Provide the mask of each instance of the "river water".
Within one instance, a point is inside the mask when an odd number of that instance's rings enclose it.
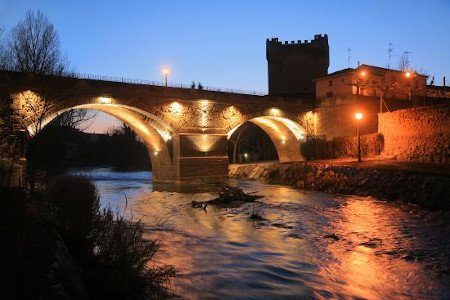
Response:
[[[381,202],[369,197],[361,197],[300,190],[283,186],[262,184],[255,182],[230,180],[231,184],[242,188],[247,192],[255,192],[265,197],[237,208],[217,208],[209,206],[204,210],[190,207],[191,201],[204,201],[217,197],[217,192],[198,189],[196,193],[156,191],[151,182],[152,173],[148,172],[115,172],[107,167],[89,170],[74,170],[70,173],[86,175],[92,179],[98,188],[102,205],[111,207],[135,219],[141,219],[145,226],[145,238],[158,240],[163,245],[156,262],[174,265],[178,271],[178,276],[170,282],[172,289],[183,298],[196,299],[226,298],[253,299],[411,299],[450,299],[450,214],[426,211],[411,205]],[[252,212],[260,214],[265,220],[254,221],[249,218]]]

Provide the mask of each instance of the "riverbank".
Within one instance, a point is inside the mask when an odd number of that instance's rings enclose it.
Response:
[[[372,160],[360,163],[347,159],[339,160],[326,160],[302,162],[292,162],[286,163],[272,162],[230,165],[229,172],[231,177],[254,180],[272,184],[281,184],[303,189],[317,190],[336,193],[365,196],[372,196],[382,200],[410,202],[429,209],[437,209],[450,210],[450,171],[448,166],[432,166],[427,164],[411,163],[405,163],[389,160]]]

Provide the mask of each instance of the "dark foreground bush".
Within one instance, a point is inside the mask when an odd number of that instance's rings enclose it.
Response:
[[[87,299],[88,295],[81,277],[80,267],[74,262],[61,236],[54,225],[48,205],[44,204],[36,193],[32,201],[22,188],[0,188],[0,298],[5,299]]]
[[[167,295],[169,279],[175,275],[175,269],[171,266],[149,267],[150,263],[159,249],[159,244],[155,241],[143,241],[143,224],[139,222],[129,222],[121,216],[117,216],[109,209],[105,209],[97,218],[93,233],[94,246],[92,259],[85,273],[88,289],[92,291],[95,298],[137,299],[162,298]]]
[[[95,185],[85,177],[67,176],[56,178],[49,186],[47,199],[54,213],[54,219],[58,230],[62,236],[72,255],[78,260],[88,256],[92,250],[92,246],[94,242],[91,237],[94,230],[94,224],[99,216],[99,199]]]
[[[175,275],[175,269],[171,266],[150,267],[150,265],[160,246],[154,241],[143,241],[143,224],[139,222],[131,222],[116,214],[110,209],[100,210],[99,198],[95,186],[86,178],[71,176],[65,176],[54,181],[50,186],[48,192],[48,201],[51,205],[55,214],[56,226],[60,232],[70,251],[82,269],[83,278],[89,293],[93,298],[135,299],[161,298],[167,295],[169,279]]]

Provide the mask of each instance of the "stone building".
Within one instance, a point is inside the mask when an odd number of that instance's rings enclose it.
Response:
[[[328,75],[329,59],[329,48],[327,35],[315,35],[312,41],[305,40],[303,43],[301,40],[281,43],[278,38],[266,39],[266,56],[268,63],[268,73],[269,95],[298,97],[307,98],[314,98],[314,79]]]
[[[328,140],[348,136],[356,135],[354,113],[359,112],[363,113],[364,118],[360,123],[360,129],[363,134],[375,133],[378,129],[378,113],[413,107],[421,104],[426,95],[427,87],[426,82],[427,76],[411,72],[404,72],[364,64],[354,68],[343,69],[322,77],[315,79],[315,113],[320,120],[316,130],[316,134]]]
[[[340,70],[322,77],[315,79],[315,91],[317,99],[321,99],[335,97],[344,97],[358,94],[362,96],[380,97],[381,96],[386,99],[410,99],[425,96],[427,91],[427,86],[426,84],[427,76],[413,72],[406,72],[369,65],[363,64],[356,68],[351,68]]]

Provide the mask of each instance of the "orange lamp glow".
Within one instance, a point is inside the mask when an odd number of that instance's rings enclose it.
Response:
[[[163,73],[164,75],[168,75],[170,72],[168,67],[164,67],[163,69]]]
[[[361,77],[365,77],[366,75],[366,71],[361,71],[360,74]]]
[[[359,112],[356,112],[355,115],[355,119],[359,121],[360,120],[363,118],[363,113]]]
[[[405,74],[406,78],[410,78],[411,76],[411,72],[406,72]]]
[[[110,97],[100,97],[98,98],[100,103],[103,104],[110,104],[112,101]]]

